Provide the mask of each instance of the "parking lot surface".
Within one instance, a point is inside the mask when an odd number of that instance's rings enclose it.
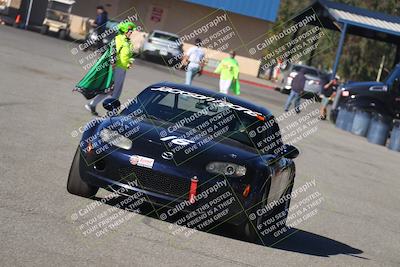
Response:
[[[399,170],[400,154],[383,147],[367,143],[365,139],[337,129],[328,121],[314,121],[311,131],[295,143],[301,152],[296,161],[297,176],[295,180],[295,190],[307,184],[313,184],[307,193],[318,192],[323,199],[318,205],[316,214],[295,224],[285,238],[269,247],[260,243],[254,244],[237,239],[232,227],[219,227],[210,231],[197,232],[187,238],[175,235],[170,231],[169,223],[144,213],[136,215],[102,237],[84,236],[71,216],[95,201],[70,195],[66,190],[66,183],[72,159],[79,142],[79,136],[72,136],[74,132],[91,119],[91,114],[84,109],[85,100],[79,93],[72,93],[72,89],[85,72],[76,62],[70,51],[70,42],[0,25],[0,135],[0,233],[1,237],[0,266],[40,265],[45,266],[109,265],[116,266],[201,266],[399,266],[400,230],[400,181]],[[134,97],[144,88],[150,84],[161,81],[184,82],[184,72],[171,72],[167,67],[158,64],[136,60],[134,68],[128,72],[120,102]],[[240,96],[272,110],[277,117],[281,115],[286,96],[272,90],[244,85]],[[318,103],[308,105],[302,113],[285,118],[279,123],[282,129],[304,116],[309,121],[317,118]],[[195,78],[194,85],[217,91],[218,79],[203,75]],[[112,203],[97,208],[104,211]],[[100,191],[98,196],[104,195],[106,191]],[[301,202],[300,197],[291,203]]]

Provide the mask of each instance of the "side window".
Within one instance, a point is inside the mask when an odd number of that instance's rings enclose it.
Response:
[[[175,95],[173,94],[166,94],[164,98],[163,98],[157,103],[160,105],[170,108],[174,108],[175,102]]]

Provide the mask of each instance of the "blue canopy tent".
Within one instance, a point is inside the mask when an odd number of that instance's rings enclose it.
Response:
[[[346,35],[350,34],[385,42],[391,43],[397,46],[396,54],[393,65],[397,64],[400,60],[400,17],[387,15],[387,14],[376,12],[343,4],[324,0],[317,0],[308,7],[294,17],[291,21],[298,22],[304,18],[315,13],[319,17],[318,25],[331,30],[340,31],[341,34],[336,53],[335,61],[333,67],[333,76],[336,74]],[[310,23],[315,25],[317,23]]]

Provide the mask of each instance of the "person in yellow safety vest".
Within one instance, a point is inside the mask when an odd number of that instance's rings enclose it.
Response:
[[[239,65],[236,59],[235,58],[236,54],[235,51],[230,51],[230,57],[228,58],[223,59],[219,64],[214,72],[215,73],[220,74],[219,89],[220,92],[224,94],[228,94],[229,89],[231,88],[234,93],[234,94],[239,95],[240,93],[240,86],[238,81],[239,71]]]
[[[133,31],[136,30],[136,25],[131,22],[123,22],[118,25],[119,34],[115,38],[115,45],[116,61],[114,67],[114,86],[111,97],[119,100],[122,90],[125,78],[127,69],[131,68],[133,61],[133,45],[130,40],[130,37]],[[106,98],[110,96],[109,94],[99,94],[88,103],[84,107],[92,113],[92,114],[97,116],[96,108],[97,104],[104,100]]]

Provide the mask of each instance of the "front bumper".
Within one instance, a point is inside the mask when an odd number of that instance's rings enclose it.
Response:
[[[120,150],[116,150],[106,157],[99,155],[95,160],[91,156],[81,157],[80,168],[80,173],[83,180],[89,184],[118,192],[123,188],[124,194],[129,196],[139,192],[143,193],[146,197],[146,200],[160,207],[167,209],[166,214],[172,216],[182,213],[191,213],[199,210],[205,213],[210,209],[219,206],[227,210],[226,214],[217,221],[226,222],[238,225],[247,219],[248,209],[254,206],[258,195],[256,194],[251,194],[246,198],[242,195],[245,185],[236,178],[232,179],[221,176],[207,176],[203,173],[193,173],[193,168],[190,170],[179,167],[163,164],[156,159],[152,169],[131,165],[129,159],[131,155],[125,153]],[[192,204],[188,202],[191,183],[191,178],[195,175],[199,177],[197,192],[198,199]],[[87,162],[94,162],[88,166]]]

